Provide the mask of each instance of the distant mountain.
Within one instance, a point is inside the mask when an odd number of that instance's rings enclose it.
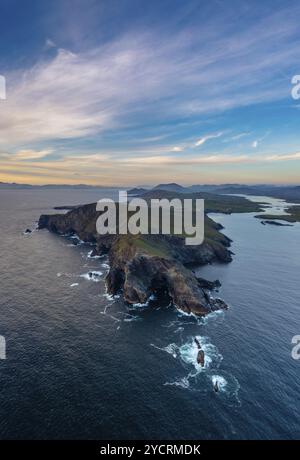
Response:
[[[68,184],[56,184],[36,185],[24,184],[12,183],[8,183],[0,182],[0,189],[10,190],[11,189],[16,189],[14,190],[23,189],[94,189],[105,188],[102,186],[95,186],[83,184],[76,184],[72,185]]]
[[[140,188],[136,187],[136,188],[131,189],[127,191],[128,195],[141,195],[146,192],[148,191],[148,190],[144,188]]]
[[[300,203],[300,186],[296,185],[290,186],[286,185],[280,186],[269,184],[246,185],[240,184],[224,184],[218,185],[202,184],[184,187],[175,183],[168,184],[160,184],[154,187],[151,191],[156,192],[163,191],[165,192],[186,194],[199,193],[206,199],[206,194],[225,195],[248,195],[267,196],[277,198],[296,203]],[[133,194],[147,195],[148,190],[142,189],[142,193],[137,189],[132,189],[136,192]]]
[[[300,186],[280,186],[265,184],[261,185],[241,185],[235,186],[229,185],[219,186],[215,191],[216,193],[223,194],[240,194],[247,195],[268,196],[295,202],[300,203]]]
[[[32,188],[35,187],[29,184],[24,184],[8,183],[0,182],[0,189],[25,189],[23,188],[30,189]]]
[[[160,184],[154,187],[153,190],[158,190],[171,191],[181,193],[185,192],[185,190],[186,188],[178,184],[174,183],[171,183],[167,184]]]
[[[214,194],[221,195],[226,194],[231,195],[235,194],[242,195],[248,195],[267,196],[277,198],[296,203],[300,203],[300,185],[285,185],[281,186],[269,184],[258,184],[254,185],[236,184],[223,184],[219,185],[211,184],[197,184],[185,187],[176,183],[169,183],[165,184],[160,184],[151,189],[153,191],[160,191],[184,194],[199,193],[204,194]],[[54,184],[38,185],[11,183],[0,182],[0,190],[22,190],[27,189],[31,190],[58,189],[64,190],[68,189],[72,190],[95,190],[109,187],[98,185],[76,184],[72,185],[68,184]],[[128,190],[128,195],[140,195],[147,194],[150,189],[140,186]]]

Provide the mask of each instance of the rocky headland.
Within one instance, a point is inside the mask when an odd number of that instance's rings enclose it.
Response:
[[[222,226],[216,223],[209,217],[205,215],[205,240],[200,246],[186,246],[184,237],[180,235],[99,235],[96,230],[96,222],[100,214],[96,209],[96,203],[71,208],[66,214],[40,215],[38,227],[60,235],[77,235],[82,241],[94,244],[93,255],[108,255],[110,268],[106,280],[108,293],[114,295],[122,291],[124,300],[130,304],[145,304],[152,295],[158,298],[167,296],[176,307],[186,313],[202,316],[216,310],[228,308],[224,300],[211,296],[211,291],[220,286],[218,282],[212,283],[197,277],[192,271],[192,267],[203,265],[214,262],[229,263],[232,259],[232,254],[229,248],[230,240],[221,232]],[[229,201],[231,208],[238,207],[238,212],[242,212],[241,205],[244,200],[248,211],[249,205],[247,200],[230,197]],[[218,211],[229,212],[229,207],[225,198],[225,203],[218,203],[215,207]],[[213,205],[212,200],[209,206],[210,212]],[[163,191],[160,196],[164,195]]]

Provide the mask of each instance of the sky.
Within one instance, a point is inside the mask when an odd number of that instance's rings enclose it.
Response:
[[[25,0],[0,0],[0,74],[6,79],[6,99],[0,99],[0,181],[37,184],[57,183],[125,186],[177,182],[182,184],[219,183],[266,183],[299,184],[300,162],[300,100],[292,98],[293,77],[300,74],[300,1],[273,0],[158,0]]]

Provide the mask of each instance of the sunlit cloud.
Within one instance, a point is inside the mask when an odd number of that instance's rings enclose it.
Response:
[[[22,70],[6,75],[10,85],[9,97],[0,113],[0,144],[34,143],[43,140],[70,139],[84,137],[109,130],[115,130],[128,124],[139,125],[143,116],[165,121],[194,114],[214,113],[251,104],[279,100],[286,96],[286,88],[282,81],[270,78],[280,65],[281,69],[290,65],[300,53],[298,43],[288,40],[298,29],[298,22],[286,9],[279,17],[277,13],[266,17],[246,30],[235,31],[224,39],[225,25],[219,28],[208,27],[202,31],[208,34],[206,41],[196,28],[181,31],[165,40],[158,34],[147,31],[143,33],[135,31],[95,48],[75,53],[68,50],[59,49],[55,57],[43,59],[30,69]],[[199,139],[195,144],[200,147],[213,136],[209,135]],[[273,49],[274,42],[282,44],[279,52]],[[53,44],[52,40],[48,39],[48,45]]]
[[[281,161],[296,160],[300,160],[300,152],[296,152],[298,153],[285,154],[279,155],[275,155],[267,156],[266,159],[268,161]]]
[[[181,152],[185,149],[183,147],[179,146],[174,146],[171,150],[171,151],[176,152]]]
[[[101,178],[104,182],[122,174],[125,167],[128,180],[138,171],[139,183],[147,176],[150,166],[161,167],[161,172],[167,175],[171,167],[179,173],[190,167],[189,173],[196,177],[202,166],[234,165],[242,165],[300,159],[297,154],[282,154],[268,146],[263,141],[270,132],[259,138],[260,133],[269,129],[268,120],[261,128],[256,118],[257,110],[242,124],[226,122],[226,114],[262,104],[278,103],[289,98],[290,70],[300,59],[298,13],[287,7],[267,14],[259,15],[245,27],[232,27],[220,13],[201,24],[186,24],[165,30],[165,23],[162,28],[132,27],[97,43],[72,49],[59,49],[60,43],[72,48],[52,33],[46,33],[41,42],[43,52],[34,65],[7,72],[8,96],[0,108],[0,163],[1,174],[34,174],[54,180],[84,180],[88,182]],[[183,134],[177,127],[184,125],[186,130]],[[193,130],[188,131],[193,123],[198,123]],[[235,142],[244,139],[246,144]]]
[[[33,160],[42,158],[50,154],[51,154],[52,150],[42,150],[38,151],[30,150],[21,150],[16,153],[17,154],[12,155],[12,158],[15,160]]]

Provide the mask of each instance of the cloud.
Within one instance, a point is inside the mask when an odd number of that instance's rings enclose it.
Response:
[[[52,48],[56,48],[56,46],[55,42],[48,38],[45,43],[45,48],[48,49]]]
[[[297,153],[273,155],[266,157],[266,160],[269,161],[280,161],[295,160],[299,160],[300,158],[300,152],[297,152]]]
[[[208,135],[204,136],[198,140],[195,144],[195,146],[201,146],[206,142],[209,140],[221,137],[223,134],[222,132],[218,132],[220,133]]]
[[[0,152],[0,158],[1,158],[7,161],[13,162],[24,161],[28,161],[39,160],[51,154],[54,151],[51,149],[38,150],[28,149],[22,149],[15,152],[10,152],[4,151]]]
[[[253,141],[252,146],[255,150],[261,142],[270,134],[270,131],[269,131],[265,133],[265,135],[260,138],[257,139]]]
[[[233,136],[228,139],[225,139],[224,142],[226,142],[235,141],[247,136],[248,136],[252,133],[248,132],[243,132],[239,134]]]
[[[137,127],[150,121],[154,125],[159,126],[162,122],[170,123],[196,115],[208,115],[248,105],[279,100],[287,96],[286,81],[278,76],[279,72],[288,72],[291,65],[300,60],[300,50],[296,39],[298,31],[297,15],[286,8],[247,24],[246,28],[229,27],[224,18],[210,18],[200,30],[198,25],[172,30],[165,34],[160,30],[133,30],[99,46],[77,52],[58,49],[56,56],[48,56],[29,69],[20,69],[7,75],[9,90],[7,100],[1,105],[0,118],[0,145],[28,145],[32,148],[34,143],[42,141],[76,139],[131,126]],[[199,147],[213,137],[205,136],[196,142]],[[56,45],[49,37],[46,44],[51,47]]]
[[[176,152],[181,152],[185,149],[183,147],[179,146],[174,146],[171,150],[171,151]]]
[[[298,153],[282,154],[265,156],[259,155],[256,156],[243,154],[239,155],[223,154],[217,154],[203,155],[196,157],[193,156],[181,158],[163,155],[159,156],[149,156],[134,158],[119,159],[118,162],[124,165],[145,165],[152,164],[150,165],[181,166],[185,166],[207,164],[217,165],[228,164],[253,163],[272,162],[295,160],[300,160],[300,152]]]
[[[125,184],[131,185],[136,184],[137,177],[142,178],[144,184],[166,181],[171,177],[178,182],[186,181],[190,183],[197,183],[208,180],[207,172],[209,167],[209,179],[218,178],[217,182],[224,182],[224,176],[230,183],[236,176],[235,164],[243,174],[250,174],[246,176],[251,182],[257,183],[257,171],[261,170],[258,166],[263,163],[278,173],[272,175],[268,180],[280,182],[282,177],[280,162],[292,160],[300,162],[300,152],[265,156],[259,155],[244,155],[216,154],[196,156],[192,155],[181,158],[163,151],[161,155],[157,154],[134,158],[122,155],[122,151],[110,155],[100,152],[75,154],[65,157],[51,159],[47,158],[34,159],[25,161],[21,158],[12,161],[9,154],[2,155],[1,166],[1,179],[5,181],[11,181],[37,183],[84,183],[121,186]],[[254,174],[250,172],[255,165]],[[252,166],[249,170],[248,165]]]
[[[158,21],[148,29],[128,20],[131,30],[111,34],[101,43],[97,34],[91,31],[90,40],[83,43],[78,39],[76,27],[72,28],[75,46],[72,50],[59,49],[57,43],[73,43],[64,37],[65,30],[59,35],[52,31],[50,36],[58,37],[56,44],[50,37],[46,41],[41,58],[31,67],[7,72],[8,98],[0,104],[0,144],[1,152],[1,175],[10,175],[47,178],[53,182],[74,181],[74,175],[82,181],[91,183],[136,182],[136,176],[143,180],[151,175],[155,178],[171,176],[196,181],[209,169],[211,181],[217,175],[224,178],[226,171],[233,171],[230,180],[239,172],[248,171],[256,181],[259,167],[263,162],[271,170],[273,161],[280,171],[282,161],[299,161],[299,153],[271,154],[257,151],[263,138],[255,138],[255,123],[259,134],[272,119],[259,119],[260,112],[255,108],[244,117],[243,108],[254,104],[271,103],[290,97],[290,71],[300,59],[298,14],[300,9],[298,4],[295,11],[288,7],[267,12],[264,8],[246,15],[231,15],[221,10],[202,21],[195,17],[184,21]],[[219,138],[225,142],[238,141],[249,134],[246,154],[242,153],[238,142],[234,147],[219,142],[220,151],[208,153],[214,144],[211,140]],[[235,120],[234,129],[227,130],[228,122],[223,112],[239,109],[238,113],[230,113],[230,120]]]
[[[231,155],[205,155],[207,156],[184,158],[180,158],[169,156],[162,156],[135,158],[128,158],[120,161],[124,164],[146,165],[149,164],[154,165],[181,166],[185,166],[207,164],[239,163],[246,162],[252,159],[246,155],[233,156]]]
[[[40,159],[52,153],[52,150],[42,150],[38,151],[30,150],[21,150],[16,153],[17,154],[12,155],[13,159],[16,160],[22,160],[20,161],[27,160],[31,160]]]

